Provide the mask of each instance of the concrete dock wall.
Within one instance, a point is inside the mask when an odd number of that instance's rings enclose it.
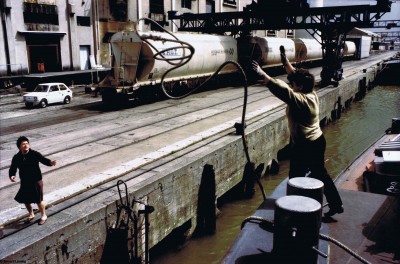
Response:
[[[192,234],[198,225],[199,204],[207,203],[215,208],[216,200],[242,181],[244,169],[247,160],[245,155],[241,135],[236,135],[234,127],[218,131],[201,141],[163,158],[159,159],[120,178],[126,182],[130,201],[135,199],[154,207],[154,211],[149,216],[150,229],[148,242],[150,248],[161,241],[177,228],[185,224],[190,223],[187,235]],[[52,224],[47,223],[45,228],[31,226],[19,232],[17,236],[12,235],[2,239],[2,247],[6,247],[0,256],[1,261],[19,261],[27,263],[99,263],[110,245],[106,242],[110,237],[108,230],[116,225],[117,209],[121,202],[115,182],[94,188],[71,199],[48,209],[48,214],[59,219]],[[261,113],[246,120],[246,137],[251,160],[257,165],[264,163],[266,169],[277,156],[278,151],[288,144],[288,131],[284,104],[280,104],[266,112]],[[368,68],[365,73],[357,73],[340,82],[339,87],[326,87],[317,92],[320,98],[320,118],[326,122],[332,120],[332,114],[342,110],[360,93],[360,84],[368,84],[373,81],[379,66]],[[138,210],[143,210],[143,205],[136,203],[131,208],[138,217],[140,223],[138,233],[139,254],[142,261],[144,260],[145,235],[144,214],[138,215]],[[212,173],[204,173],[207,166],[212,169]],[[122,212],[119,219],[126,219]],[[112,249],[117,253],[121,249]],[[132,247],[129,241],[127,248]],[[128,236],[133,237],[131,231]]]

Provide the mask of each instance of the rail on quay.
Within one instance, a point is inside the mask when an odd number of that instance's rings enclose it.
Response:
[[[103,256],[110,228],[116,225],[121,200],[116,185],[117,178],[127,183],[130,201],[139,201],[131,207],[137,213],[145,208],[144,204],[153,206],[155,211],[149,214],[150,230],[148,241],[142,235],[138,244],[139,252],[145,252],[143,245],[147,243],[151,248],[176,229],[189,222],[192,230],[198,225],[197,212],[200,202],[199,197],[204,193],[208,204],[215,207],[215,200],[243,181],[243,169],[246,163],[241,136],[236,134],[233,124],[240,121],[239,116],[206,130],[202,129],[192,132],[191,136],[108,170],[92,177],[84,178],[77,184],[67,186],[48,195],[45,199],[50,201],[48,211],[49,218],[44,228],[35,224],[23,224],[24,211],[13,208],[0,213],[2,229],[0,260],[7,261],[15,261],[61,263],[71,262],[82,263],[92,263],[99,262]],[[271,99],[271,103],[246,115],[246,135],[252,156],[256,165],[265,164],[266,170],[277,157],[277,152],[287,145],[288,134],[285,107],[280,101]],[[339,115],[342,110],[371,86],[380,68],[380,61],[374,61],[362,69],[357,69],[336,87],[328,87],[317,91],[321,105],[321,122],[328,122]],[[145,234],[145,225],[138,230],[139,234]],[[205,173],[206,168],[211,169],[212,173]],[[142,223],[143,214],[140,219]]]

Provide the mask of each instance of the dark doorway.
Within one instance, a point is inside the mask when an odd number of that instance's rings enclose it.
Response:
[[[206,0],[206,13],[215,13],[215,1],[213,0]]]
[[[32,73],[53,72],[57,72],[62,71],[60,49],[60,37],[58,36],[46,35],[42,35],[26,36],[27,51],[29,63],[29,72]]]
[[[127,15],[128,5],[127,0],[109,0],[110,11],[111,17],[112,15],[113,20],[117,21],[121,21],[123,22],[127,21]]]

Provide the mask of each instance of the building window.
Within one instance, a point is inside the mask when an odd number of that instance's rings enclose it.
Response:
[[[150,8],[149,18],[155,21],[162,26],[164,26],[168,25],[168,22],[166,21],[166,17],[164,13],[164,1],[162,0],[149,0],[149,10]],[[150,23],[150,26],[151,30],[155,30],[159,31],[160,29],[158,26],[153,23]],[[148,24],[148,22],[145,22],[145,24]]]
[[[111,15],[114,20],[117,21],[123,22],[127,21],[127,11],[128,5],[127,0],[109,0],[110,12]]]
[[[270,37],[276,37],[276,31],[274,30],[267,30],[267,36]]]
[[[224,0],[223,4],[224,2],[224,5],[236,6],[237,5],[235,0]]]
[[[24,2],[24,10],[23,15],[24,19],[24,23],[28,23],[45,24],[59,25],[58,17],[58,13],[57,6],[55,5],[40,4]]]
[[[149,16],[150,19],[155,21],[156,22],[160,25],[163,26],[167,26],[169,24],[166,20],[166,16],[164,14],[150,13]],[[151,30],[158,31],[160,31],[161,30],[158,25],[145,21],[145,24],[149,24],[150,23],[150,26]]]
[[[213,0],[206,0],[206,13],[215,13],[215,1]]]
[[[77,25],[80,26],[90,27],[91,26],[91,22],[90,17],[86,16],[77,16]]]
[[[44,4],[52,5],[56,5],[56,0],[47,0],[45,1],[41,0],[43,1],[39,0],[24,0],[25,3],[43,4],[46,3]]]
[[[287,38],[294,38],[294,30],[292,29],[288,29],[287,32]]]
[[[162,0],[149,0],[149,5],[150,13],[154,13],[163,14],[164,12],[164,1]]]
[[[192,0],[181,0],[181,6],[182,8],[186,8],[191,9],[191,4]]]

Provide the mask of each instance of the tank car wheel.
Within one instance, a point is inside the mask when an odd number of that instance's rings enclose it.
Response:
[[[48,104],[47,101],[48,100],[43,99],[40,103],[40,107],[45,108],[46,108]]]
[[[177,81],[173,81],[165,83],[164,82],[164,87],[166,92],[169,94],[173,94],[177,90],[179,86],[179,82]]]
[[[198,78],[195,78],[188,80],[187,85],[189,90],[192,90],[196,88],[202,84],[202,80],[199,76]]]

